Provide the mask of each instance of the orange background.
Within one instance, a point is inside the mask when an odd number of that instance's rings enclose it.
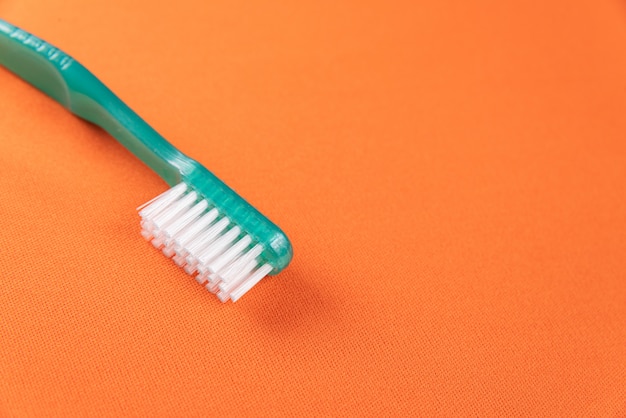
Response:
[[[167,189],[163,182],[103,132],[83,122],[5,70],[0,71],[0,415],[149,415],[154,416],[245,415],[511,415],[626,416],[626,4],[622,1],[463,1],[366,2],[66,0],[0,0],[1,17],[59,46],[87,66],[181,150],[199,160],[282,227],[292,239],[296,258],[282,275],[264,280],[239,302],[224,305],[140,238],[136,207]]]

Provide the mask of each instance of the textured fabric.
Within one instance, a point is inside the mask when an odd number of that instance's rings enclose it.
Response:
[[[7,71],[0,70],[0,416],[204,416],[208,415],[493,416],[626,416],[626,9],[624,1],[437,1],[373,2],[261,1],[0,0],[0,16],[58,45],[87,66],[182,151],[199,160],[282,227],[294,242],[295,258],[284,274],[264,280],[236,304],[222,304],[141,238],[135,208],[165,190],[165,184],[104,132],[78,119]]]

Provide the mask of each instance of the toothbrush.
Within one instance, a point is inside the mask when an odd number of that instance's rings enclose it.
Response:
[[[74,114],[101,127],[158,174],[172,188],[138,208],[141,221],[141,235],[219,298],[223,302],[236,301],[267,275],[275,275],[288,266],[293,254],[289,240],[281,230],[198,162],[180,152],[137,115],[89,71],[66,53],[33,35],[5,21],[0,20],[0,64],[51,97]]]

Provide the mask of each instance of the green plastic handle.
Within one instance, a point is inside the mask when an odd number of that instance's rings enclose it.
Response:
[[[216,207],[266,248],[261,257],[275,269],[269,274],[276,274],[286,267],[293,255],[291,244],[284,233],[275,225],[198,162],[180,152],[145,122],[87,69],[71,57],[59,49],[31,34],[5,21],[0,20],[0,64],[48,95],[76,115],[101,127],[108,132],[130,151],[162,177],[171,187],[183,181],[216,206]]]

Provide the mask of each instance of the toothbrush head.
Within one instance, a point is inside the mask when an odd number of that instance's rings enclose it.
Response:
[[[267,275],[279,273],[292,259],[292,248],[284,233],[246,202],[229,189],[217,199],[211,199],[185,182],[182,182],[137,209],[141,218],[142,236],[204,286],[222,301],[236,301]],[[224,196],[236,196],[229,199]]]

